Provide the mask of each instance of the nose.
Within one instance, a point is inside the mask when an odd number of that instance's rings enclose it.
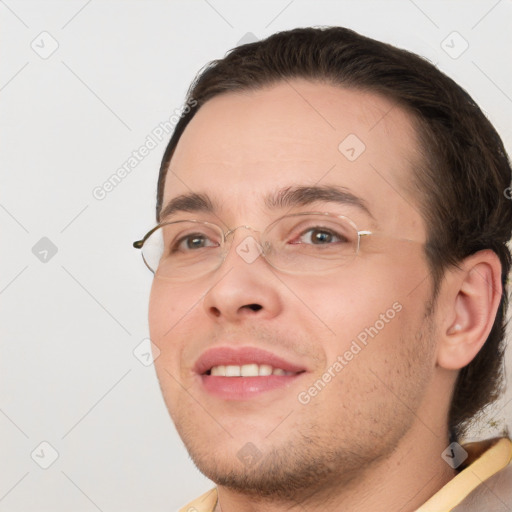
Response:
[[[270,319],[278,315],[282,309],[282,297],[280,292],[279,281],[274,275],[273,271],[262,255],[258,236],[253,232],[248,232],[251,228],[243,225],[228,232],[232,238],[225,260],[216,272],[217,281],[204,297],[204,308],[209,316],[220,322],[239,322],[249,318]]]

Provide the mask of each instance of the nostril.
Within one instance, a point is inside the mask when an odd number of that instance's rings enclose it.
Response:
[[[253,311],[258,311],[262,309],[262,306],[258,304],[250,304],[243,307],[245,307],[251,309]]]
[[[210,311],[215,317],[219,317],[221,314],[220,310],[216,307],[212,307],[211,306]]]

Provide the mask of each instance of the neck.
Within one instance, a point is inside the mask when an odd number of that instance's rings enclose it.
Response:
[[[218,490],[219,499],[215,512],[235,512],[241,510],[245,512],[304,512],[325,512],[326,509],[334,511],[356,510],[360,512],[410,512],[415,510],[455,476],[455,471],[442,459],[441,454],[449,444],[447,430],[438,428],[431,429],[418,419],[391,454],[385,459],[376,462],[370,467],[361,468],[358,472],[343,480],[339,474],[327,480],[319,481],[315,488],[304,489],[296,493],[293,499],[286,500],[248,496],[220,486]],[[442,436],[436,432],[443,432]]]

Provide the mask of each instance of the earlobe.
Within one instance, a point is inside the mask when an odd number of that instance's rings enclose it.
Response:
[[[439,331],[437,364],[447,370],[458,370],[469,364],[483,346],[492,328],[500,301],[502,292],[501,277],[501,265],[499,259],[495,253],[489,250],[483,250],[465,259],[457,270],[448,270],[449,275],[443,284],[445,289],[441,291],[447,299],[442,303],[447,309],[445,319],[445,323]]]

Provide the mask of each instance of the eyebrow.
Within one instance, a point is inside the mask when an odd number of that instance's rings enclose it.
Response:
[[[346,205],[348,204],[356,207],[374,219],[369,208],[364,200],[342,187],[331,185],[329,186],[310,186],[288,187],[280,190],[275,193],[270,195],[265,198],[265,204],[270,209],[276,209],[291,208],[297,206],[306,206],[316,202],[331,202]]]
[[[160,213],[159,217],[162,219],[169,217],[178,212],[201,212],[210,213],[214,212],[215,208],[209,197],[206,194],[191,193],[180,195],[170,200]]]
[[[372,213],[364,200],[342,187],[330,185],[328,186],[307,186],[287,187],[270,194],[265,197],[265,204],[268,209],[273,210],[291,208],[298,206],[306,206],[318,202],[328,202],[346,205],[352,205],[359,209],[374,219]],[[162,210],[160,215],[160,219],[165,219],[179,212],[204,213],[215,213],[218,209],[207,194],[199,193],[191,193],[178,196],[170,200]]]

